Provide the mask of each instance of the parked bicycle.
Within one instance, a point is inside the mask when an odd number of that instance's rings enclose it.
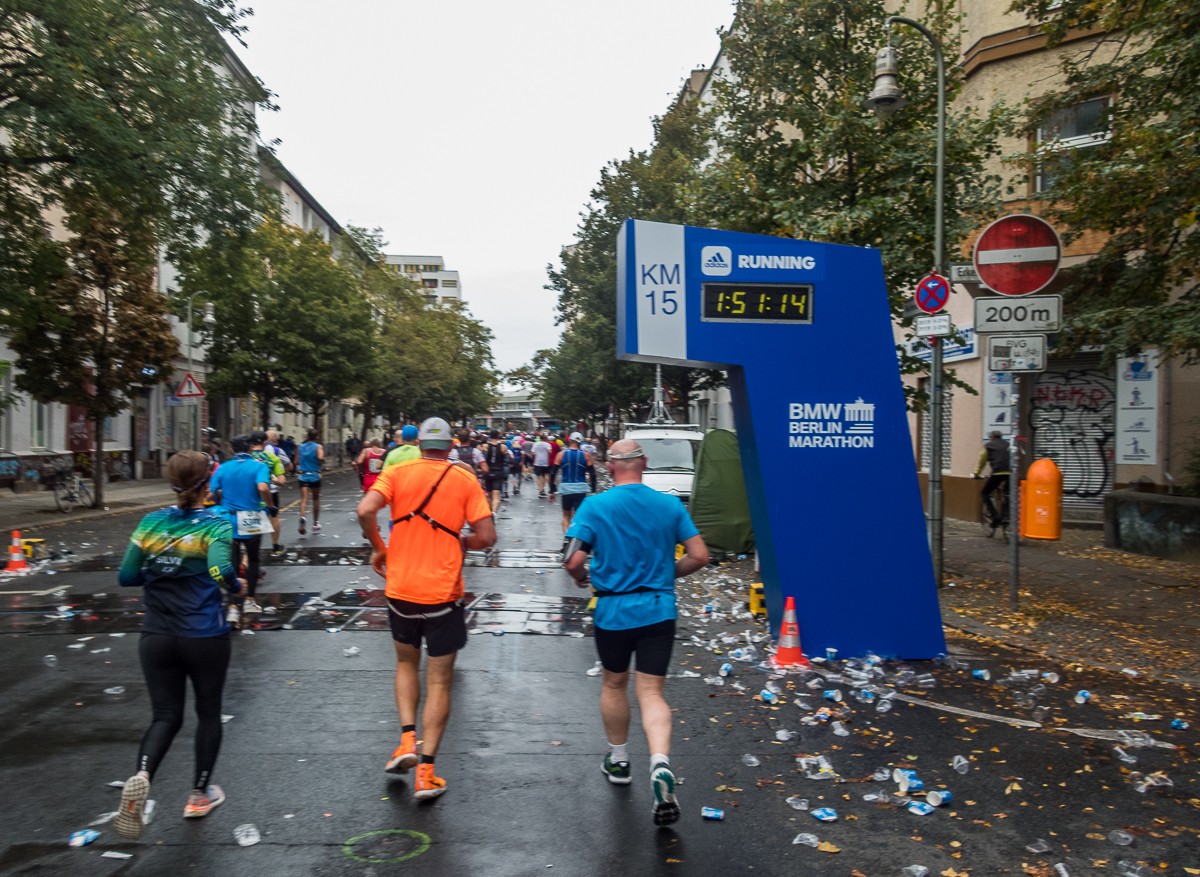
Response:
[[[76,507],[93,508],[95,504],[95,498],[79,473],[74,471],[58,473],[53,485],[53,490],[57,507],[64,513],[68,513]]]

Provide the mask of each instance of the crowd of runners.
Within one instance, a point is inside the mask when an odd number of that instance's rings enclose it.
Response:
[[[576,431],[567,436],[456,432],[440,417],[398,429],[387,446],[377,438],[351,450],[364,492],[356,514],[371,551],[370,564],[384,580],[396,660],[395,693],[401,727],[400,742],[383,766],[388,778],[415,770],[414,798],[432,799],[446,792],[446,783],[435,771],[435,758],[449,719],[455,658],[468,641],[462,572],[464,552],[490,548],[496,542],[495,514],[505,499],[536,483],[539,499],[552,503],[561,495],[564,568],[580,587],[593,590],[595,642],[603,670],[600,714],[609,745],[600,768],[612,784],[632,783],[628,751],[630,666],[636,654],[635,690],[649,747],[653,821],[660,826],[675,822],[680,814],[669,756],[672,715],[662,694],[675,634],[675,581],[708,563],[708,552],[683,503],[642,484],[647,457],[637,441],[622,439],[606,450],[613,487],[596,494],[599,448]],[[301,488],[298,532],[306,534],[310,501],[313,532],[320,531],[321,474],[326,455],[315,431],[290,449],[269,430],[232,438],[233,459],[218,463],[211,454],[183,450],[170,458],[165,472],[178,497],[178,504],[146,516],[135,530],[120,569],[120,585],[144,588],[145,611],[139,653],[152,705],[152,721],[139,750],[136,772],[125,784],[114,829],[127,839],[141,837],[145,804],[156,769],[182,724],[187,680],[192,679],[197,717],[195,775],[183,817],[203,817],[226,799],[222,789],[210,781],[221,742],[221,698],[231,654],[230,631],[245,615],[263,612],[256,600],[262,537],[272,536],[272,552],[281,552],[279,489],[293,473]],[[387,508],[388,533],[379,531],[378,513]]]

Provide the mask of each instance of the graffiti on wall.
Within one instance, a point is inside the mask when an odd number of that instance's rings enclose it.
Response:
[[[1114,468],[1115,400],[1115,381],[1108,372],[1097,368],[1079,368],[1045,372],[1038,375],[1031,413],[1034,458],[1051,458],[1063,472],[1063,505],[1101,509],[1104,494],[1112,489]]]

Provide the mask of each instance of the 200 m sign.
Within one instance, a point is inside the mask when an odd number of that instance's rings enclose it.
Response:
[[[1028,296],[1015,300],[1010,297],[992,297],[975,299],[975,332],[980,333],[1029,333],[1033,334],[1052,333],[1060,331],[1062,316],[1062,297],[1058,295]]]

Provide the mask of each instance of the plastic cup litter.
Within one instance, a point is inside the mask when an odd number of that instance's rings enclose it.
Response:
[[[68,843],[69,847],[81,847],[90,843],[100,836],[100,832],[93,829],[78,831],[73,833],[69,836]]]
[[[1074,697],[1074,701],[1078,704],[1085,704],[1089,702],[1092,697],[1091,693],[1086,690],[1080,690]]]
[[[953,759],[952,764],[954,770],[961,775],[964,775],[969,772],[970,768],[969,760],[965,757],[957,754]]]
[[[823,822],[832,822],[838,820],[838,815],[835,809],[829,808],[819,808],[812,811],[813,817]]]
[[[254,845],[260,842],[261,838],[259,831],[254,824],[243,824],[235,828],[233,832],[236,842],[241,846],[245,847]]]
[[[709,807],[703,807],[701,811],[702,818],[708,820],[723,820],[724,816],[724,811],[720,809]]]
[[[931,805],[935,807],[943,806],[952,800],[952,793],[948,791],[935,791],[929,792],[926,796],[926,801]]]
[[[744,765],[750,767],[755,767],[761,764],[760,760],[752,754],[744,754],[741,760]]]
[[[808,809],[809,803],[807,799],[803,799],[797,796],[791,796],[786,799],[786,803],[793,809],[800,811],[804,811]]]
[[[1050,849],[1050,845],[1043,839],[1037,839],[1035,842],[1026,846],[1026,850],[1032,853],[1039,854],[1048,852]]]
[[[816,835],[809,833],[800,833],[792,841],[793,845],[804,845],[815,848],[820,844],[819,840]]]
[[[909,804],[907,809],[912,813],[916,815],[927,815],[933,812],[935,808],[926,802],[914,801]]]

